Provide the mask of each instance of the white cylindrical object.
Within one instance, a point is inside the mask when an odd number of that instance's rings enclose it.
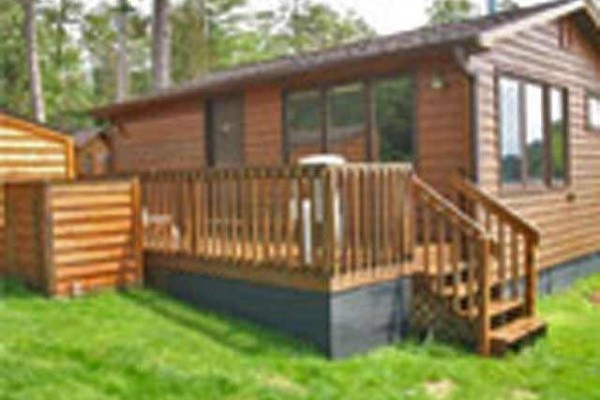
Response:
[[[302,232],[301,232],[304,260],[305,265],[311,265],[313,260],[312,259],[312,250],[313,242],[311,224],[311,203],[309,199],[304,199],[302,202],[302,215],[301,222]]]

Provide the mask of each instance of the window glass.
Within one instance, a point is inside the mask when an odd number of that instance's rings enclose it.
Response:
[[[286,122],[289,134],[289,139],[292,146],[297,145],[315,143],[319,143],[321,139],[320,126],[320,96],[318,91],[314,90],[312,91],[298,92],[288,95],[286,99]]]
[[[567,134],[565,102],[565,96],[564,91],[553,87],[550,91],[550,145],[551,159],[552,181],[564,181],[566,177],[566,160],[567,156],[566,149],[566,138]]]
[[[600,96],[588,96],[588,126],[593,129],[600,129]]]
[[[522,158],[519,113],[521,108],[519,90],[519,83],[515,80],[505,78],[501,78],[499,84],[500,125],[502,169],[501,173],[502,177],[502,181],[506,183],[517,182],[522,179]]]
[[[320,123],[319,104],[319,93],[316,91],[309,91],[307,92],[300,92],[289,95],[287,101],[287,115],[289,127],[295,130],[300,130],[304,131],[315,130],[319,127]]]
[[[539,85],[529,83],[525,85],[525,110],[526,146],[527,174],[529,180],[542,180],[544,175],[544,129],[543,88]]]
[[[360,128],[364,126],[363,93],[363,84],[350,84],[352,85],[339,86],[332,89],[328,92],[329,110],[329,123],[331,128]]]
[[[413,144],[415,129],[414,85],[413,80],[409,75],[380,81],[374,84],[374,93],[376,105],[376,126],[378,135],[379,153],[380,160],[386,162],[407,162],[413,160]]]

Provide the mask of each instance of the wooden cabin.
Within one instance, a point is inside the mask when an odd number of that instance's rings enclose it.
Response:
[[[76,158],[78,169],[78,173],[80,177],[93,177],[104,176],[110,173],[111,169],[111,162],[112,156],[111,149],[111,145],[108,132],[104,129],[93,128],[74,133],[74,138],[76,149]]]
[[[353,162],[366,162],[375,167],[397,162],[412,164],[425,209],[435,203],[432,213],[450,213],[449,225],[462,221],[476,231],[481,227],[489,235],[499,270],[514,264],[523,250],[527,253],[525,264],[536,266],[526,274],[534,286],[539,272],[548,291],[581,271],[600,271],[600,223],[600,14],[594,1],[561,0],[491,15],[458,23],[421,28],[312,53],[282,58],[219,72],[199,80],[150,95],[98,108],[93,114],[111,122],[117,131],[114,140],[114,170],[147,174],[156,171],[174,171],[170,182],[179,170],[215,167],[289,166],[303,156],[318,153],[338,154]],[[416,229],[425,268],[434,257],[429,255],[431,229],[438,231],[438,260],[445,254],[446,227],[431,228],[427,211],[417,219],[423,227]],[[522,338],[518,330],[529,331],[528,323],[496,336],[496,342]],[[488,328],[485,307],[475,312],[484,323],[480,344],[489,351]],[[457,189],[461,196],[485,204],[484,213],[468,208],[456,195]],[[526,236],[522,245],[505,228]],[[156,209],[164,213],[167,200],[162,199]],[[456,185],[457,172],[469,179]],[[186,199],[185,192],[184,186],[176,197]],[[534,309],[530,291],[527,309]],[[453,207],[458,205],[465,214],[457,214]],[[506,246],[514,256],[507,258]],[[495,310],[507,310],[502,303]],[[351,333],[339,333],[347,339]]]

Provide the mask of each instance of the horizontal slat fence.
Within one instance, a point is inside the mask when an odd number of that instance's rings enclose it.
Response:
[[[406,229],[408,198],[406,193],[411,171],[406,165],[393,164],[387,165],[349,164],[335,167],[308,166],[280,167],[250,167],[230,169],[208,169],[200,171],[156,172],[141,175],[145,246],[147,250],[164,254],[185,254],[209,260],[218,260],[241,265],[260,265],[306,271],[328,276],[344,274],[373,272],[378,266],[400,266],[408,255]]]
[[[49,295],[69,296],[107,287],[121,287],[141,282],[141,266],[142,234],[139,203],[139,184],[137,180],[110,180],[112,181],[19,182],[7,183],[4,187],[6,206],[6,234],[7,270],[8,274]]]

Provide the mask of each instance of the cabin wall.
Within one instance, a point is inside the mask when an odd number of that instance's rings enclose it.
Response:
[[[274,85],[255,86],[246,88],[244,98],[244,160],[247,165],[275,165],[283,163],[282,151],[283,147],[282,122],[282,111],[281,86]]]
[[[497,196],[524,217],[536,224],[542,232],[540,261],[542,267],[548,267],[592,253],[600,250],[600,135],[586,129],[586,94],[588,90],[600,91],[599,58],[598,52],[592,48],[570,19],[543,25],[519,34],[498,44],[489,52],[473,60],[479,74],[478,92],[480,129],[479,136],[479,162],[478,174],[481,187]],[[509,72],[567,88],[568,92],[569,144],[568,142],[570,184],[565,188],[510,191],[502,188],[500,182],[500,158],[496,74],[500,71]],[[571,45],[566,48],[560,47],[559,34],[560,22],[571,25]]]
[[[472,166],[471,114],[470,97],[470,85],[468,77],[454,64],[453,60],[448,59],[443,62],[422,64],[418,71],[417,118],[417,137],[418,171],[421,176],[442,193],[449,194],[448,180],[451,175],[459,171],[470,173]],[[435,75],[441,76],[444,83],[442,88],[432,88],[432,80]]]
[[[440,50],[436,56],[391,57],[383,59],[358,61],[343,67],[299,75],[283,81],[253,85],[244,88],[244,160],[247,165],[276,165],[284,162],[283,97],[285,92],[408,74],[414,77],[417,91],[415,109],[417,138],[415,148],[419,169],[425,179],[445,191],[447,175],[459,169],[468,171],[471,165],[471,155],[469,89],[468,79],[456,64],[452,56]],[[205,148],[205,120],[200,100],[195,97],[177,102],[166,102],[115,119],[119,133],[115,138],[115,167],[118,172],[189,168],[203,167],[206,163]],[[331,140],[328,144],[329,151],[342,155],[350,161],[361,162],[369,159],[368,133],[366,129],[342,140]],[[322,152],[321,143],[290,149],[290,162],[294,162],[303,156]],[[444,84],[441,88],[432,88],[433,76],[441,76]],[[377,149],[378,145],[375,139],[372,148]]]
[[[188,169],[203,167],[206,161],[205,152],[203,100],[199,99],[193,99],[183,102],[166,104],[166,105],[149,107],[141,111],[124,115],[114,121],[117,126],[118,134],[114,135],[114,167],[116,173],[158,170]]]

